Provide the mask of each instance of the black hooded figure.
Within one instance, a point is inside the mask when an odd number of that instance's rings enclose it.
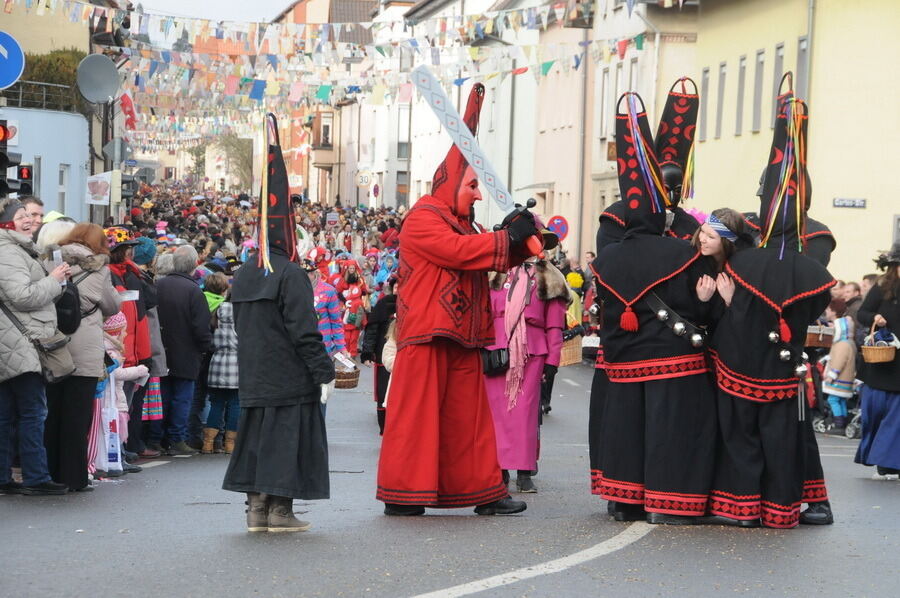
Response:
[[[328,455],[324,413],[319,400],[327,397],[325,386],[335,379],[335,371],[319,333],[312,288],[308,276],[298,263],[296,232],[288,190],[286,169],[279,144],[275,116],[266,116],[267,158],[260,211],[258,260],[246,263],[237,270],[232,289],[236,331],[238,336],[240,415],[238,438],[223,483],[224,489],[248,494],[247,531],[306,531],[310,524],[296,520],[291,503],[294,498],[309,500],[329,498]]]
[[[728,306],[717,324],[710,348],[716,367],[720,437],[716,475],[710,501],[710,511],[720,522],[754,527],[792,528],[801,521],[800,503],[811,503],[811,512],[826,511],[827,519],[831,519],[822,467],[807,448],[807,364],[803,348],[807,326],[815,320],[829,303],[833,278],[821,264],[802,253],[811,188],[806,166],[807,105],[794,97],[782,97],[780,103],[761,198],[760,247],[737,252],[724,267],[733,284],[733,297],[721,285],[719,291]],[[805,521],[812,523],[829,523],[823,515],[822,521]]]
[[[667,217],[664,235],[689,241],[700,224],[679,205],[683,197],[690,197],[692,193],[693,148],[700,100],[694,80],[682,76],[671,86],[660,120],[655,139],[655,151],[663,184],[667,191],[666,197]],[[626,227],[625,218],[626,204],[622,199],[610,205],[601,215],[597,236],[597,255],[606,245],[623,240]],[[692,93],[688,91],[688,83],[695,89]],[[675,90],[680,83],[680,90]]]
[[[604,400],[592,400],[590,431],[592,492],[612,502],[611,512],[618,521],[645,519],[652,523],[691,524],[705,512],[713,471],[715,436],[714,394],[704,349],[704,335],[700,327],[710,310],[708,304],[698,300],[695,289],[705,269],[697,251],[681,240],[663,235],[666,222],[665,194],[645,115],[636,105],[642,102],[637,94],[625,93],[618,103],[627,102],[627,112],[616,114],[616,140],[619,159],[619,182],[624,204],[625,238],[602,249],[592,266],[603,311],[603,367],[609,380]]]

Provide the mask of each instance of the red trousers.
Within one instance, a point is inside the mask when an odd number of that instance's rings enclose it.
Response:
[[[398,352],[391,378],[386,421],[379,464],[377,499],[386,503],[448,508],[485,504],[508,496],[498,463],[493,421],[485,389],[479,349],[467,349],[448,339],[437,339],[429,343],[406,346]]]
[[[360,329],[354,325],[344,324],[344,334],[346,349],[351,356],[356,357],[359,352],[359,345]]]

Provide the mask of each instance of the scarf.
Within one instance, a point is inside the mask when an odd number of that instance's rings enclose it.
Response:
[[[207,291],[204,291],[204,293],[208,306],[210,313],[215,312],[218,308],[225,300],[224,296]]]
[[[511,411],[517,405],[517,397],[522,387],[524,379],[524,371],[528,356],[527,347],[527,327],[525,321],[525,309],[531,299],[531,291],[534,285],[534,273],[530,268],[531,264],[526,263],[514,269],[510,275],[510,286],[504,319],[505,332],[508,339],[509,361],[509,367],[506,373],[506,386],[505,390],[508,398],[508,410]]]

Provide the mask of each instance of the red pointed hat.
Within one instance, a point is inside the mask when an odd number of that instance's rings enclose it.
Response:
[[[433,177],[431,195],[444,201],[455,215],[459,215],[461,212],[457,203],[457,195],[462,183],[463,176],[468,164],[462,153],[457,146],[453,144],[444,160],[438,167]],[[476,134],[485,92],[484,86],[480,83],[475,83],[470,92],[463,120],[474,136]]]

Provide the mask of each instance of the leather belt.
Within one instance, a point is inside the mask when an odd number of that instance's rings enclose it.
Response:
[[[688,339],[694,347],[700,347],[706,345],[706,331],[681,316],[667,305],[656,293],[652,291],[645,296],[645,301],[654,313],[658,320],[662,322],[677,336],[684,337]]]

